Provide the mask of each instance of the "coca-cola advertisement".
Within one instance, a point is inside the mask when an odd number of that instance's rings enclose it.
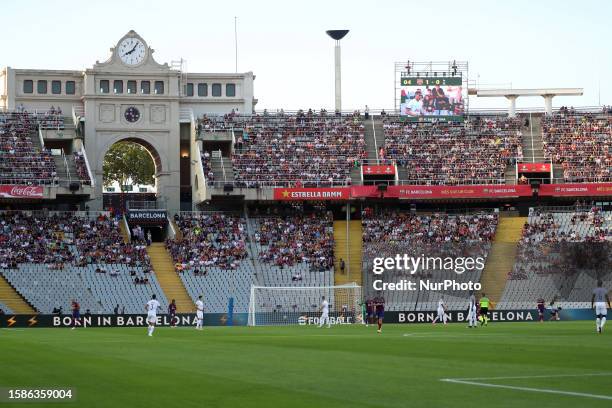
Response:
[[[0,198],[28,198],[43,199],[43,186],[35,186],[13,185],[0,185]]]

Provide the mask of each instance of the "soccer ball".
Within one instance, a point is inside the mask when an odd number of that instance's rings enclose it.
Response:
[[[482,323],[484,318],[483,317],[481,314],[479,317],[478,315],[478,321]]]

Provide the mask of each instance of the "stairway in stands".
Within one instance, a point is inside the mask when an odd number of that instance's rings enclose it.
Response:
[[[539,116],[535,116],[531,115],[530,125],[522,128],[523,137],[522,142],[523,157],[525,162],[541,162],[544,160],[542,130],[542,118]]]
[[[496,232],[481,278],[482,290],[492,302],[493,306],[500,300],[504,290],[509,272],[510,272],[515,262],[517,254],[517,244],[521,237],[522,229],[527,219],[526,217],[510,216],[504,216],[503,213],[500,217],[498,226]]]
[[[154,242],[146,249],[150,258],[152,267],[156,275],[158,281],[169,302],[174,298],[176,301],[178,313],[186,313],[194,311],[193,301],[188,294],[180,278],[175,270],[173,261],[170,255],[166,249],[164,243],[158,242]]]
[[[210,161],[215,180],[217,182],[234,183],[234,173],[231,158],[227,157],[223,157],[215,152],[211,157]]]
[[[19,293],[11,286],[0,272],[0,302],[7,306],[13,314],[35,314],[36,312],[34,308],[23,299]],[[8,314],[10,313],[4,311]]]
[[[349,236],[348,258],[347,255],[347,221],[334,221],[333,225],[334,231],[334,236],[335,272],[334,279],[335,285],[340,285],[352,282],[362,285],[362,225],[360,220],[349,221],[348,238]],[[341,271],[340,264],[340,259],[344,259],[346,265],[344,275]]]

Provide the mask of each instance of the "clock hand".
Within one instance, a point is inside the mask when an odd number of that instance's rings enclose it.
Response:
[[[138,45],[138,42],[132,49],[124,54],[124,56],[129,55],[129,54],[133,53]]]

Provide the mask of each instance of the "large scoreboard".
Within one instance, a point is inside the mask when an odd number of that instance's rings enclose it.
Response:
[[[454,61],[439,63],[396,63],[396,108],[401,116],[407,119],[418,120],[436,119],[443,120],[462,120],[467,108],[467,63],[458,63]]]

